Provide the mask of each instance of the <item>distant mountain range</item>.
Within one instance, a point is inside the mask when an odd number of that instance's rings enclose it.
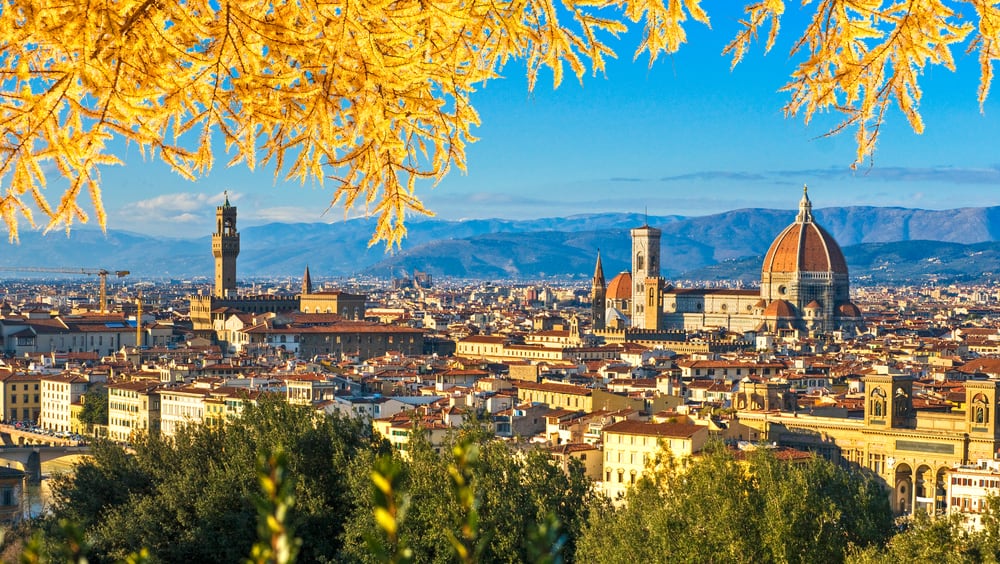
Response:
[[[531,220],[492,219],[451,221],[429,219],[411,220],[402,248],[386,254],[383,245],[367,247],[374,221],[359,219],[332,224],[270,224],[242,229],[239,277],[300,276],[308,264],[314,279],[359,275],[396,276],[418,270],[441,276],[482,279],[591,278],[598,248],[601,253],[607,279],[629,267],[630,246],[629,229],[647,223],[662,229],[662,270],[667,278],[699,280],[758,280],[761,258],[776,235],[795,218],[794,210],[745,209],[707,216],[691,217],[611,213]],[[1000,207],[935,210],[865,207],[815,209],[816,220],[838,240],[845,252],[852,276],[860,281],[884,282],[961,281],[984,280],[1000,276]],[[205,236],[193,239],[154,238],[130,232],[75,229],[70,234],[22,232],[21,241],[0,252],[0,267],[49,266],[74,266],[129,270],[138,278],[187,278],[213,275],[209,224]],[[5,279],[18,275],[4,272]]]

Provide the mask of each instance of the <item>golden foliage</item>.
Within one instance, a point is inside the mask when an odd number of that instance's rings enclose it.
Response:
[[[992,77],[992,61],[998,58],[997,42],[1000,32],[1000,17],[995,0],[944,1],[934,0],[803,0],[803,5],[817,4],[810,23],[792,49],[792,55],[804,56],[784,89],[792,97],[784,108],[787,115],[802,114],[807,122],[818,112],[832,109],[846,116],[828,135],[855,127],[857,150],[853,168],[873,156],[880,128],[890,104],[895,101],[915,132],[923,132],[923,123],[918,110],[921,94],[918,78],[928,64],[941,65],[954,71],[953,46],[966,40],[974,28],[955,8],[969,3],[974,7],[980,23],[977,37],[969,44],[969,50],[979,50],[981,71],[979,98],[981,107],[987,95]],[[766,50],[772,48],[784,7],[784,0],[765,0],[747,7],[742,31],[725,50],[733,56],[734,66],[743,57],[749,44],[768,21],[771,25]]]
[[[525,60],[531,88],[542,68],[549,68],[558,87],[566,64],[574,76],[600,72],[614,51],[603,41],[627,31],[626,21],[643,25],[643,39],[635,55],[648,54],[651,65],[661,53],[673,53],[684,43],[687,18],[709,24],[700,0],[364,0],[292,0],[265,2],[258,0],[8,0],[0,11],[0,119],[4,135],[0,149],[1,213],[13,241],[21,217],[33,224],[29,202],[48,217],[48,229],[88,220],[78,201],[87,191],[101,226],[106,226],[100,194],[100,167],[120,163],[108,150],[110,140],[120,138],[190,179],[206,173],[214,165],[213,144],[222,139],[230,164],[273,165],[276,176],[335,184],[331,205],[360,206],[379,218],[373,240],[396,245],[405,234],[404,219],[409,212],[429,214],[414,191],[417,179],[440,180],[454,166],[465,169],[465,148],[479,119],[470,99],[477,86],[493,78],[512,60]],[[927,63],[952,66],[951,45],[964,41],[973,29],[942,0],[818,0],[816,15],[793,51],[805,56],[786,88],[792,96],[785,111],[810,119],[815,111],[834,109],[847,115],[840,128],[858,127],[858,162],[871,155],[887,105],[895,99],[917,131],[921,130],[917,77]],[[981,25],[969,48],[979,49],[982,70],[981,103],[988,92],[1000,23],[994,0],[970,0]],[[784,8],[784,0],[765,0],[748,6],[744,29],[727,49],[738,63],[763,25],[771,24],[766,48],[772,48]],[[44,195],[46,177],[57,174],[70,182],[55,206]]]

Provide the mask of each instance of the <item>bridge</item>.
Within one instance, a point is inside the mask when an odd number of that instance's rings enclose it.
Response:
[[[49,475],[54,472],[70,471],[75,464],[91,454],[89,446],[40,446],[10,447],[0,447],[0,464],[27,472],[29,482],[38,483],[43,475]]]
[[[76,445],[76,441],[73,441],[67,438],[61,438],[19,429],[11,425],[4,424],[0,424],[0,447],[37,445],[58,446]]]

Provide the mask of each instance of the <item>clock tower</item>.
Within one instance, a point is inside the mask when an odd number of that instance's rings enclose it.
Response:
[[[215,261],[215,274],[214,297],[223,298],[235,295],[236,287],[236,260],[240,251],[240,236],[236,229],[237,207],[231,206],[226,192],[224,205],[217,207],[216,215],[217,219],[217,229],[212,238],[212,248]]]

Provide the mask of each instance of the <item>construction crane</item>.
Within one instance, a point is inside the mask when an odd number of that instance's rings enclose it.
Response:
[[[113,274],[119,278],[129,275],[131,271],[125,270],[114,270],[86,268],[34,267],[0,267],[0,271],[11,272],[26,272],[41,273],[64,274],[72,274],[95,275],[100,277],[100,312],[103,314],[107,312],[107,303],[106,288],[107,278],[109,274]]]

